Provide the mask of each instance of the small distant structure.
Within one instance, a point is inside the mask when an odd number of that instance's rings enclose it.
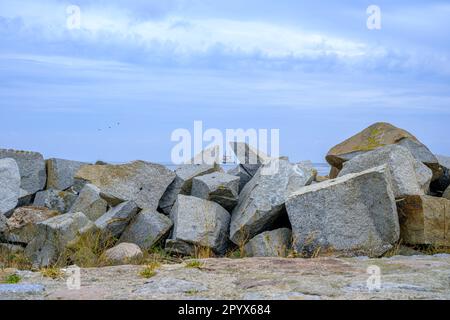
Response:
[[[237,159],[234,156],[221,153],[221,147],[218,145],[216,145],[202,151],[196,155],[189,161],[185,162],[187,164],[214,164],[214,163],[219,165],[224,164],[236,164]]]
[[[236,162],[235,158],[229,155],[223,155],[222,165],[223,164],[236,164]]]

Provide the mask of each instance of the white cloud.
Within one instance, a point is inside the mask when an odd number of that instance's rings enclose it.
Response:
[[[344,58],[358,57],[370,54],[369,49],[364,43],[357,42],[342,38],[328,36],[324,34],[312,33],[290,27],[282,26],[267,22],[242,21],[227,19],[196,19],[177,16],[167,16],[163,19],[151,20],[136,19],[130,12],[124,11],[112,6],[101,7],[81,6],[81,30],[68,32],[65,28],[66,14],[64,5],[60,3],[55,6],[50,2],[41,2],[39,6],[30,4],[22,6],[10,5],[2,9],[1,16],[10,18],[19,16],[24,24],[25,32],[49,41],[80,40],[94,41],[100,43],[120,43],[142,47],[149,50],[153,49],[155,45],[172,48],[176,54],[204,54],[219,47],[226,52],[244,54],[259,54],[268,58],[291,58],[314,57],[328,55]]]
[[[190,67],[203,66],[241,68],[247,67],[281,69],[286,68],[310,71],[336,71],[342,67],[349,71],[375,72],[380,70],[423,73],[428,72],[448,76],[450,72],[448,65],[448,54],[415,46],[402,47],[402,43],[378,40],[389,32],[390,24],[399,19],[397,10],[392,12],[396,19],[386,14],[385,28],[377,34],[367,32],[366,37],[350,38],[347,33],[343,35],[333,30],[315,32],[303,27],[301,22],[294,25],[284,25],[268,19],[258,20],[246,20],[232,17],[224,18],[184,16],[179,11],[161,10],[166,13],[155,18],[151,15],[139,14],[135,4],[118,6],[117,2],[102,2],[98,4],[81,0],[81,30],[67,30],[66,25],[67,14],[65,8],[69,3],[44,0],[35,3],[28,1],[20,6],[14,2],[6,0],[0,6],[0,36],[4,36],[5,45],[0,52],[40,55],[52,55],[71,56],[89,59],[112,60],[134,63],[148,63],[164,65],[182,65]],[[2,25],[14,18],[20,18],[21,27],[11,26],[2,31]],[[2,21],[1,16],[8,18]]]

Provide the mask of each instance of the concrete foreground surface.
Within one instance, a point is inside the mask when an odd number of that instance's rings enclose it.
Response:
[[[69,290],[66,283],[67,278],[53,279],[45,277],[39,272],[8,270],[0,270],[0,273],[16,273],[23,279],[17,284],[0,284],[0,299],[6,300],[25,299],[77,300],[118,299],[185,299],[278,300],[363,299],[450,299],[450,254],[441,254],[432,256],[396,256],[391,258],[369,259],[364,257],[352,258],[284,259],[278,258],[214,259],[203,259],[200,268],[188,268],[185,263],[163,265],[156,270],[156,275],[148,279],[143,278],[140,274],[144,266],[123,266],[81,269],[81,288],[77,290]],[[377,273],[378,267],[380,272],[380,286],[377,290]],[[374,290],[369,290],[367,283],[374,285]]]

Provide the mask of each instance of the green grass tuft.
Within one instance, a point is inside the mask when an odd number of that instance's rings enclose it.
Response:
[[[201,269],[204,265],[203,263],[197,260],[194,260],[186,262],[185,267],[188,268],[192,268]]]
[[[11,274],[13,275],[10,275],[6,277],[4,282],[7,284],[16,284],[20,282],[21,281],[21,277],[20,276],[16,274]]]

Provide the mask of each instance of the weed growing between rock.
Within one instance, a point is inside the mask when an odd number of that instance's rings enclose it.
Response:
[[[238,248],[237,249],[231,250],[229,250],[225,256],[228,258],[233,259],[238,259],[243,258],[245,257],[245,253],[243,252]]]
[[[149,264],[140,272],[140,276],[147,279],[152,277],[156,275],[157,274],[156,271],[161,265],[160,263],[155,261]]]
[[[392,257],[398,255],[402,246],[402,241],[401,239],[395,244],[394,244],[392,248],[386,252],[383,256],[386,257]]]
[[[68,245],[64,251],[60,256],[55,266],[62,267],[70,265],[75,265],[86,268],[106,266],[110,264],[108,262],[104,257],[105,251],[113,247],[118,240],[112,237],[107,237],[98,232],[88,232],[81,235],[76,243]]]
[[[21,281],[21,277],[20,276],[16,274],[11,274],[13,275],[6,276],[4,280],[2,281],[6,284],[16,284],[20,282]]]
[[[199,259],[205,259],[215,257],[215,255],[211,248],[207,247],[199,246],[195,246],[194,254],[194,258]]]
[[[191,268],[200,269],[202,268],[204,264],[201,262],[197,260],[193,260],[191,261],[187,261],[185,265],[186,268]]]

